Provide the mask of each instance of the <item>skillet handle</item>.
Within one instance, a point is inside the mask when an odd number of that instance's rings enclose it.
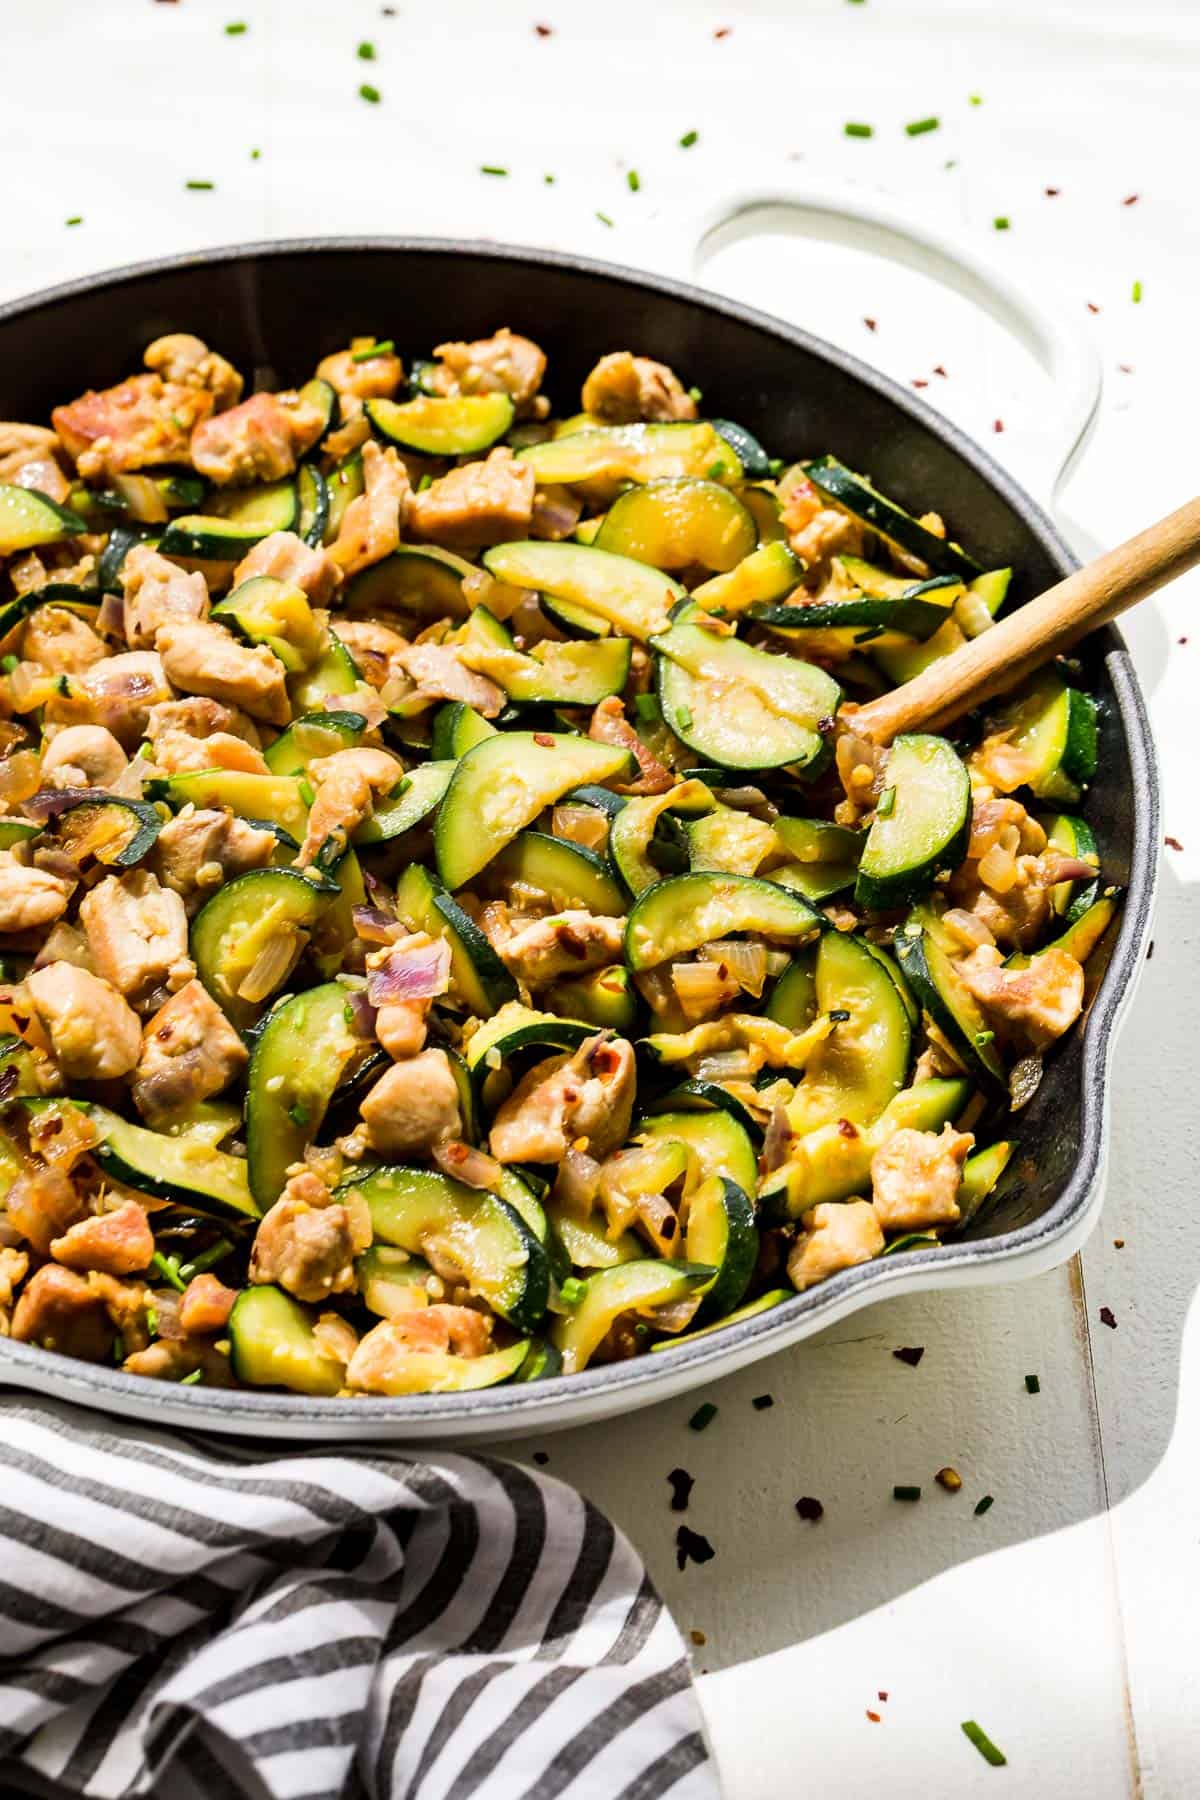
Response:
[[[1082,325],[1036,300],[974,248],[891,199],[827,184],[809,186],[791,182],[777,186],[750,187],[726,194],[658,240],[653,260],[698,279],[707,256],[723,242],[762,233],[756,217],[766,209],[781,209],[788,215],[785,230],[817,241],[841,243],[919,271],[962,296],[998,323],[1029,352],[1051,380],[1052,399],[1029,427],[1010,431],[994,447],[1036,498],[1048,507],[1084,444],[1097,413],[1102,387],[1101,363],[1095,345]]]

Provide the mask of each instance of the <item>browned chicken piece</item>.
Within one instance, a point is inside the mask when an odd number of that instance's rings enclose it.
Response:
[[[787,1272],[794,1286],[802,1292],[841,1270],[859,1265],[881,1254],[884,1248],[884,1238],[874,1207],[866,1200],[854,1200],[844,1203],[822,1203],[802,1215],[803,1235],[798,1237],[788,1257]]]
[[[546,355],[535,342],[504,327],[489,338],[467,342],[448,342],[435,347],[434,355],[439,365],[430,378],[438,393],[449,396],[504,392],[513,400],[517,417],[544,417],[548,410],[547,402],[537,400],[546,367]]]
[[[373,689],[380,690],[400,666],[394,661],[398,654],[408,648],[408,640],[398,631],[373,619],[359,619],[339,616],[337,623],[337,636],[351,653],[365,680]]]
[[[45,745],[42,755],[42,778],[45,785],[56,787],[88,787],[106,788],[119,777],[128,764],[128,758],[114,736],[103,726],[81,725],[65,727],[54,734]]]
[[[1082,965],[1067,952],[1054,946],[1032,957],[1024,969],[1003,967],[1000,950],[984,945],[954,966],[1001,1037],[1034,1050],[1043,1050],[1073,1024],[1083,1008],[1084,974]]]
[[[317,377],[330,383],[339,395],[359,401],[374,398],[392,398],[404,377],[403,362],[390,350],[368,355],[360,353],[371,350],[372,344],[364,340],[348,349],[324,357],[318,364]]]
[[[907,1129],[898,1129],[874,1155],[871,1164],[872,1198],[876,1215],[884,1232],[920,1231],[956,1223],[960,1216],[956,1198],[964,1162],[975,1142],[972,1134],[956,1132],[948,1123],[940,1133]]]
[[[206,1272],[194,1277],[189,1283],[180,1301],[179,1322],[186,1336],[213,1336],[224,1331],[238,1292],[225,1286],[214,1274]]]
[[[215,732],[201,739],[180,731],[166,730],[155,739],[153,761],[155,771],[171,775],[197,772],[218,768],[250,773],[269,773],[263,752],[240,737],[222,732]]]
[[[53,411],[51,420],[62,444],[86,480],[164,464],[188,464],[192,461],[190,443],[193,432],[207,420],[213,408],[213,395],[198,388],[165,381],[156,373],[134,376],[103,392],[90,391],[76,400]]]
[[[85,621],[63,606],[46,605],[39,608],[28,621],[22,639],[22,654],[24,659],[54,673],[80,674],[93,667],[109,655],[109,646]]]
[[[582,909],[572,909],[525,925],[500,946],[500,955],[512,973],[531,990],[544,987],[564,975],[581,974],[621,959],[625,922],[622,918],[594,916]]]
[[[256,576],[269,576],[301,589],[315,606],[327,606],[341,585],[341,573],[326,547],[307,545],[294,531],[273,532],[258,542],[236,567],[232,579],[234,587]]]
[[[555,483],[535,489],[530,531],[530,537],[551,541],[560,541],[570,537],[577,526],[583,510],[582,500],[573,494],[569,488]]]
[[[167,731],[179,732],[201,740],[217,734],[227,734],[239,737],[255,748],[261,748],[261,737],[253,719],[237,707],[225,705],[216,699],[197,695],[189,695],[151,707],[145,734],[157,748],[157,741]]]
[[[383,450],[371,440],[362,447],[364,491],[350,502],[342,518],[337,537],[328,554],[342,574],[348,577],[390,555],[397,547],[412,504],[412,492],[407,470],[394,449]]]
[[[97,971],[135,1006],[144,1005],[164,987],[175,993],[195,976],[195,968],[188,956],[187,917],[180,895],[162,885],[151,871],[137,868],[118,877],[109,875],[88,893],[80,907],[80,917]]]
[[[530,1070],[498,1110],[490,1134],[490,1152],[502,1162],[558,1162],[583,1138],[588,1154],[598,1160],[620,1145],[628,1134],[636,1086],[634,1053],[628,1041],[599,1034],[587,1040],[576,1052],[545,1059]]]
[[[497,447],[485,459],[468,462],[452,470],[423,491],[413,494],[409,510],[409,526],[414,536],[453,548],[468,549],[526,537],[530,529],[536,482],[533,468],[516,461],[510,448]]]
[[[325,416],[321,408],[292,391],[257,394],[218,416],[206,419],[195,431],[191,445],[192,462],[196,470],[219,485],[279,480],[293,472],[300,457],[317,441],[325,426]]]
[[[227,811],[186,809],[163,826],[152,852],[152,862],[159,879],[189,902],[199,902],[235,876],[269,865],[278,842],[272,830],[256,827]]]
[[[417,1055],[424,1046],[427,1029],[427,1016],[432,1000],[401,1000],[380,1007],[376,1016],[375,1033],[380,1046],[396,1061],[404,1061]]]
[[[60,443],[56,432],[47,428],[15,422],[0,422],[0,484],[27,485],[17,479],[30,464],[37,467],[54,462]]]
[[[115,1334],[102,1299],[94,1292],[84,1276],[51,1262],[33,1274],[18,1298],[12,1321],[11,1336],[16,1341],[34,1343],[45,1349],[92,1362],[109,1361]]]
[[[66,1077],[87,1080],[104,1080],[127,1076],[136,1064],[141,1046],[141,1022],[118,990],[109,981],[73,964],[59,961],[31,971],[24,985],[37,1015],[50,1038],[57,1063]]]
[[[130,649],[154,649],[158,632],[165,624],[206,619],[209,608],[208,590],[203,575],[197,572],[189,574],[147,545],[135,545],[127,555],[120,571],[124,591],[124,632]]]
[[[95,1270],[117,1276],[129,1275],[147,1268],[155,1252],[155,1240],[144,1207],[129,1199],[111,1211],[93,1215],[70,1226],[63,1235],[54,1239],[50,1246],[50,1254],[57,1263],[81,1272]]]
[[[174,333],[157,338],[146,349],[143,359],[148,369],[162,376],[165,381],[208,392],[212,397],[214,410],[219,413],[233,406],[240,400],[244,385],[242,376],[227,359],[212,350],[199,338],[187,333]]]
[[[288,724],[291,714],[283,664],[266,647],[241,644],[226,629],[214,623],[181,621],[167,624],[159,630],[157,644],[167,678],[180,688],[227,702],[275,726]]]
[[[793,551],[810,569],[822,564],[836,554],[849,553],[861,554],[863,547],[863,528],[848,514],[828,505],[817,489],[797,467],[787,472],[778,488],[782,523]]]
[[[667,792],[674,783],[674,775],[640,739],[625,717],[622,701],[617,696],[610,696],[595,707],[589,724],[588,737],[595,741],[621,747],[630,751],[637,761],[639,773],[635,780],[622,784],[613,784],[615,792],[635,796],[657,795]]]
[[[370,1147],[384,1157],[395,1158],[426,1152],[436,1143],[463,1134],[457,1084],[447,1056],[442,1049],[428,1049],[404,1061],[397,1062],[380,1077],[362,1102],[361,1113]]]
[[[20,862],[11,850],[0,850],[0,934],[19,933],[50,925],[65,913],[73,888],[73,883],[48,871]]]
[[[948,897],[981,921],[991,939],[1010,948],[1027,949],[1037,942],[1052,915],[1052,891],[1060,881],[1095,877],[1095,866],[1047,847],[1044,830],[1016,800],[988,798],[976,801],[966,861],[955,872],[947,888]]]
[[[385,751],[362,747],[319,758],[308,766],[308,775],[317,792],[309,813],[306,836],[296,863],[302,868],[310,865],[327,842],[343,848],[356,828],[371,816],[375,799],[385,797],[393,791],[404,775],[402,763]]]
[[[86,672],[80,679],[90,722],[101,724],[113,733],[126,749],[133,749],[144,734],[151,707],[172,699],[172,691],[159,655],[151,650],[114,655]],[[67,718],[64,723],[85,722],[76,718]]]
[[[403,670],[416,685],[416,694],[430,700],[448,700],[465,702],[488,718],[496,717],[506,704],[505,692],[487,677],[467,668],[458,655],[457,646],[430,644],[412,644],[394,655],[393,665]]]
[[[317,1303],[335,1294],[353,1291],[355,1284],[354,1258],[371,1243],[372,1230],[365,1202],[351,1194],[345,1203],[334,1201],[329,1189],[309,1170],[292,1175],[278,1201],[270,1208],[257,1228],[249,1269],[250,1283],[278,1285],[304,1302]]]
[[[581,396],[583,411],[609,424],[684,421],[697,418],[696,404],[668,365],[623,350],[603,356],[592,370],[584,384]]]
[[[121,1366],[124,1372],[154,1379],[181,1382],[198,1373],[206,1387],[227,1387],[235,1384],[227,1355],[203,1339],[186,1337],[178,1339],[154,1341],[145,1348],[128,1356]]]
[[[467,1358],[483,1356],[492,1349],[492,1319],[471,1308],[439,1303],[388,1319],[373,1327],[362,1339],[348,1364],[345,1384],[357,1392],[385,1395],[412,1391],[410,1379],[406,1379],[405,1362],[414,1354],[451,1354]]]
[[[220,1093],[245,1066],[249,1057],[241,1038],[201,983],[194,978],[168,999],[146,1023],[132,1090],[133,1102],[152,1127],[160,1126],[184,1109]]]
[[[11,1227],[41,1255],[48,1255],[52,1243],[83,1217],[85,1210],[69,1174],[60,1167],[33,1168],[15,1180],[6,1199],[6,1216]]]
[[[6,1311],[11,1307],[15,1292],[28,1273],[29,1265],[29,1254],[5,1245],[0,1251],[0,1310]]]

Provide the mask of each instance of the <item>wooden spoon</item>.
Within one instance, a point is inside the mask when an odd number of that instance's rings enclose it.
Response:
[[[1200,500],[1199,496],[1113,550],[1108,551],[896,689],[846,713],[847,722],[855,733],[884,746],[904,732],[939,729],[965,712],[1019,684],[1029,674],[1153,592],[1200,563]]]

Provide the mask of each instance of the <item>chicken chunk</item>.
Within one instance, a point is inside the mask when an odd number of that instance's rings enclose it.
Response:
[[[146,727],[146,735],[155,747],[157,757],[157,741],[167,731],[183,733],[199,740],[223,733],[239,737],[255,748],[261,748],[261,738],[257,727],[250,716],[235,706],[224,705],[216,699],[198,695],[191,695],[158,704],[151,708]]]
[[[678,378],[667,365],[623,350],[603,356],[592,370],[584,384],[581,397],[583,410],[606,423],[662,422],[694,420],[697,415],[695,403]]]
[[[350,652],[367,683],[377,691],[403,666],[394,659],[408,647],[408,640],[398,631],[373,619],[338,618],[337,636]]]
[[[379,1078],[362,1102],[361,1113],[370,1147],[387,1158],[399,1158],[428,1151],[435,1143],[463,1134],[458,1089],[447,1055],[440,1049],[427,1049],[407,1060],[396,1063]]]
[[[532,922],[519,930],[500,947],[501,957],[512,972],[532,990],[548,985],[565,974],[579,974],[608,965],[621,957],[625,922],[622,918],[594,916],[581,909],[574,909]]]
[[[464,463],[413,496],[409,507],[409,524],[414,536],[453,548],[474,548],[529,535],[536,482],[533,468],[516,461],[510,448],[496,447],[485,460]]]
[[[430,700],[448,700],[464,702],[488,718],[496,717],[506,704],[506,697],[502,689],[487,677],[466,667],[454,645],[413,644],[396,654],[393,660],[416,684],[417,695]]]
[[[373,349],[370,342],[362,341],[345,350],[324,357],[318,364],[317,376],[331,385],[339,395],[361,402],[371,398],[389,398],[394,396],[404,376],[403,362],[393,353],[382,349],[379,353],[362,354]]]
[[[56,787],[94,787],[105,789],[119,777],[128,764],[128,758],[114,736],[103,726],[80,725],[66,727],[55,733],[46,744],[42,755],[42,777],[44,784]]]
[[[143,359],[147,368],[168,382],[211,393],[214,411],[220,413],[235,405],[240,399],[243,389],[243,378],[227,359],[208,348],[201,339],[186,333],[173,333],[155,339],[146,349]]]
[[[90,721],[104,726],[128,749],[133,748],[144,734],[151,708],[172,699],[172,691],[160,656],[154,651],[136,651],[109,657],[86,672],[80,680]],[[72,717],[66,723],[83,722]]]
[[[197,572],[189,574],[153,549],[143,545],[135,545],[128,553],[122,566],[121,577],[124,590],[124,625],[126,641],[131,649],[154,649],[158,631],[168,623],[206,619],[209,608],[208,590],[203,575]]]
[[[802,1292],[841,1270],[859,1265],[881,1254],[884,1248],[884,1238],[874,1207],[866,1200],[853,1200],[845,1203],[823,1203],[806,1212],[801,1220],[805,1232],[796,1241],[788,1257],[787,1270],[793,1285]]]
[[[0,1337],[11,1335],[11,1311],[16,1291],[28,1272],[30,1259],[27,1252],[6,1246],[0,1249]]]
[[[96,1270],[116,1276],[124,1276],[147,1268],[155,1252],[155,1241],[144,1207],[129,1199],[110,1212],[93,1215],[70,1226],[63,1235],[54,1239],[49,1247],[52,1258],[61,1265],[82,1272]]]
[[[0,934],[17,934],[50,925],[65,913],[73,888],[72,882],[48,871],[20,862],[11,850],[0,850]]]
[[[490,1134],[490,1150],[502,1162],[559,1162],[580,1138],[586,1139],[587,1153],[598,1160],[623,1143],[629,1130],[636,1087],[636,1070],[632,1046],[622,1038],[606,1038],[603,1033],[589,1039],[574,1053],[547,1058],[529,1071],[497,1112]]]
[[[153,760],[155,770],[172,775],[210,770],[216,768],[259,774],[269,772],[265,758],[260,750],[239,737],[223,732],[215,732],[201,739],[183,732],[167,730],[155,740]]]
[[[249,1281],[258,1284],[277,1284],[302,1301],[315,1303],[355,1288],[354,1258],[370,1244],[372,1231],[364,1201],[351,1195],[346,1203],[335,1202],[328,1188],[310,1171],[293,1174],[282,1194],[259,1223],[250,1260]]]
[[[30,1169],[15,1180],[6,1198],[7,1223],[42,1256],[48,1254],[52,1243],[70,1229],[84,1215],[84,1208],[69,1174],[59,1166]]]
[[[215,1335],[224,1331],[237,1296],[236,1291],[225,1286],[212,1273],[202,1273],[190,1281],[180,1301],[179,1322],[185,1334],[198,1336]]]
[[[1032,957],[1025,969],[1003,967],[1000,952],[992,946],[981,946],[956,965],[959,974],[1001,1036],[1035,1051],[1044,1049],[1067,1030],[1080,1015],[1084,995],[1084,972],[1081,964],[1067,952],[1054,946]]]
[[[63,606],[45,605],[38,608],[29,619],[22,638],[22,652],[24,659],[54,673],[82,674],[109,656],[109,647],[87,622]]]
[[[270,864],[278,842],[272,830],[256,827],[226,811],[186,809],[163,826],[152,853],[153,866],[160,880],[189,902],[202,900],[233,877]]]
[[[187,918],[180,895],[162,885],[149,870],[137,869],[118,877],[110,875],[90,891],[81,904],[80,916],[95,965],[100,975],[137,1007],[158,997],[158,989],[179,990],[196,974],[188,955]]]
[[[15,422],[0,422],[0,483],[16,485],[18,476],[31,464],[42,464],[53,461],[59,448],[59,440],[56,432],[47,428]]]
[[[473,1359],[491,1351],[492,1319],[471,1308],[437,1303],[381,1322],[370,1330],[360,1342],[347,1367],[346,1385],[354,1391],[381,1395],[398,1394],[413,1391],[406,1367],[409,1357],[424,1354],[451,1354]]]
[[[306,836],[297,862],[301,868],[311,864],[325,845],[332,844],[330,855],[340,852],[356,828],[371,816],[375,799],[391,793],[403,777],[403,766],[387,752],[369,748],[356,748],[320,758],[309,764],[308,775],[317,792],[308,817]]]
[[[183,622],[166,624],[159,631],[157,643],[167,677],[178,687],[240,706],[252,716],[281,727],[289,722],[291,713],[283,665],[267,647],[241,644],[225,628],[211,622]]]
[[[245,1067],[249,1056],[239,1035],[200,982],[193,978],[159,1008],[146,1024],[132,1091],[133,1102],[152,1127],[159,1126],[181,1111],[222,1091]]]
[[[201,1338],[185,1337],[171,1340],[159,1339],[127,1357],[121,1366],[124,1372],[152,1379],[182,1382],[198,1374],[206,1387],[229,1387],[235,1383],[227,1355]]]
[[[234,587],[256,576],[268,576],[300,589],[314,606],[328,606],[341,584],[341,573],[326,547],[307,545],[294,531],[273,532],[258,542],[236,567],[231,581]]]
[[[136,1064],[141,1046],[141,1024],[136,1014],[110,982],[70,963],[58,961],[31,972],[24,983],[35,1011],[50,1038],[56,1060],[65,1076],[85,1080],[106,1080],[127,1076]]]
[[[537,399],[546,368],[546,355],[535,342],[504,327],[488,338],[469,342],[446,342],[433,350],[438,365],[432,373],[430,384],[441,394],[449,396],[504,392],[512,399],[518,417],[544,417],[549,407]]]
[[[871,1162],[872,1196],[875,1213],[884,1231],[919,1231],[956,1223],[960,1216],[956,1198],[964,1162],[974,1143],[973,1135],[957,1131],[947,1123],[940,1134],[910,1129],[897,1130],[876,1153]]]
[[[588,737],[594,741],[618,746],[630,751],[637,761],[639,773],[635,780],[622,784],[614,784],[615,791],[632,796],[658,795],[667,792],[674,784],[674,775],[641,740],[625,717],[622,701],[616,696],[610,696],[598,704],[594,710],[589,724]]]
[[[195,469],[219,485],[277,480],[293,472],[299,458],[317,441],[325,427],[324,410],[290,390],[282,393],[260,393],[199,425],[192,438],[191,457]]]
[[[103,1301],[92,1289],[84,1276],[51,1262],[36,1272],[18,1298],[12,1321],[12,1339],[37,1344],[43,1348],[92,1362],[109,1360],[115,1335]]]
[[[383,450],[371,440],[362,449],[364,491],[349,503],[342,518],[337,538],[328,553],[341,573],[348,577],[388,556],[397,548],[412,501],[411,487],[407,470],[394,449]]]
[[[103,392],[90,391],[76,400],[53,410],[52,423],[62,444],[86,481],[161,464],[187,464],[191,461],[190,442],[194,430],[207,420],[214,407],[213,395],[199,388],[164,380],[157,372],[134,376]]]

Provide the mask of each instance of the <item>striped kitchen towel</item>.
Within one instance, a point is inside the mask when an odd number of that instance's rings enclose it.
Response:
[[[571,1488],[520,1466],[486,1458],[384,1449],[352,1454],[171,1434],[114,1422],[58,1402],[7,1393],[0,1432],[0,1792],[178,1800],[606,1800],[715,1800],[718,1790],[682,1641],[629,1542]]]

